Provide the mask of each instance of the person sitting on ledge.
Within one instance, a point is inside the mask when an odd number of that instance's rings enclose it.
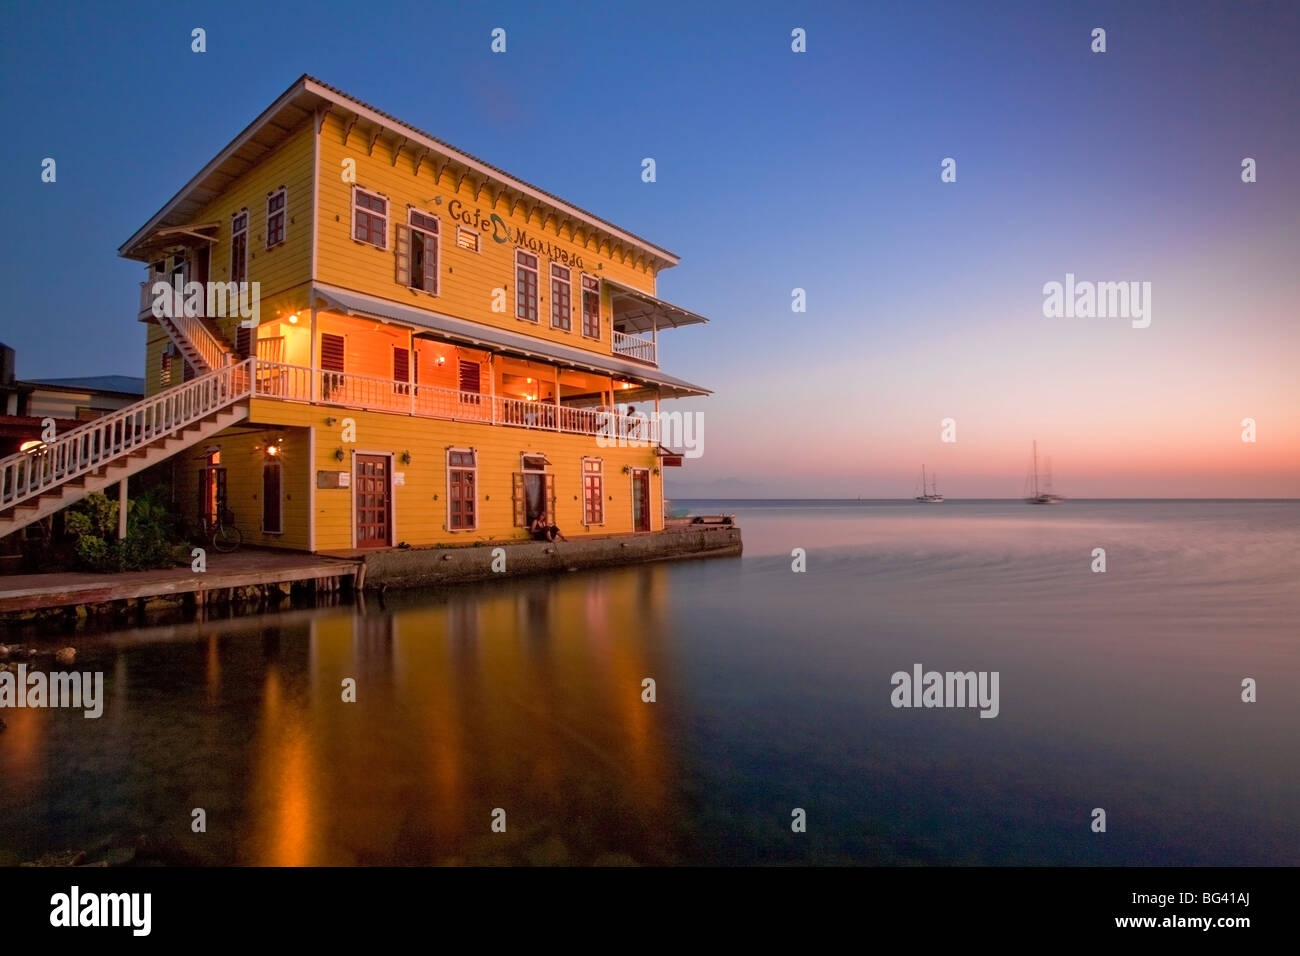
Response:
[[[530,526],[530,531],[534,540],[553,542],[557,540],[567,541],[556,525],[547,525],[545,514],[539,513],[534,519]]]

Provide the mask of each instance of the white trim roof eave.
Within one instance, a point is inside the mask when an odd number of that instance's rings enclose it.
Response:
[[[315,118],[320,107],[339,109],[386,129],[410,143],[439,154],[482,177],[530,197],[658,260],[661,268],[678,264],[680,257],[585,210],[454,147],[305,73],[266,109],[118,249],[119,255],[132,259],[132,250],[159,227],[187,221],[209,200],[246,171],[307,120]],[[169,221],[179,212],[178,222]]]

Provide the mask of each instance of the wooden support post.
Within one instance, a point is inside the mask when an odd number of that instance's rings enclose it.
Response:
[[[554,388],[555,410],[555,430],[561,430],[560,413],[560,370],[559,366],[554,366]]]
[[[319,364],[318,349],[317,320],[317,310],[313,301],[311,310],[310,333],[311,338],[309,351],[310,379],[309,387],[310,399],[313,403],[319,401],[318,386],[319,375],[317,369]]]
[[[118,519],[118,540],[126,539],[127,531],[128,491],[128,479],[124,476],[119,483],[119,489],[118,502],[119,506]]]

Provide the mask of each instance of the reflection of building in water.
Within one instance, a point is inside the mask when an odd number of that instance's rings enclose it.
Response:
[[[252,782],[257,862],[480,862],[506,844],[486,841],[491,808],[506,807],[515,847],[539,841],[570,862],[589,862],[611,852],[649,863],[674,860],[673,827],[664,823],[675,813],[674,761],[666,736],[674,711],[642,700],[642,680],[655,678],[661,701],[677,692],[671,638],[663,633],[669,570],[656,565],[466,589],[422,605],[362,615],[342,609],[312,616],[305,635],[282,634],[280,654],[267,657]],[[356,704],[341,702],[342,681],[356,679]],[[295,645],[304,669],[293,676],[285,659]]]

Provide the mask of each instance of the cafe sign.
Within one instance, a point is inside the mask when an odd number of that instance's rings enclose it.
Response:
[[[583,257],[553,244],[547,239],[528,235],[527,231],[516,226],[512,228],[498,213],[485,214],[480,208],[474,208],[472,212],[457,199],[452,199],[448,207],[448,213],[454,219],[476,230],[489,231],[493,241],[502,244],[510,243],[564,265],[583,269]]]

